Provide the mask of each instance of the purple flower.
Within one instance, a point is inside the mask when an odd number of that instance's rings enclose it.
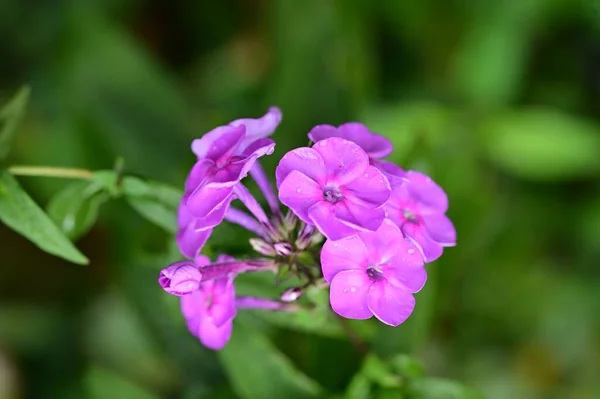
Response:
[[[240,119],[232,122],[228,125],[218,127],[192,142],[192,150],[198,158],[197,162],[189,173],[185,187],[186,194],[185,198],[186,204],[191,214],[200,219],[206,218],[218,208],[222,207],[220,222],[228,206],[227,202],[233,194],[233,187],[248,174],[259,157],[270,154],[274,151],[275,141],[265,138],[273,133],[281,119],[281,113],[277,107],[271,107],[265,116],[258,119]]]
[[[421,255],[415,247],[403,237],[402,231],[387,218],[376,232],[361,232],[356,235],[337,241],[327,240],[321,251],[321,263],[324,277],[330,284],[330,302],[334,311],[344,317],[354,319],[368,319],[374,315],[385,324],[397,326],[406,320],[414,309],[415,300],[412,294],[419,291],[426,281],[426,273]]]
[[[230,275],[202,282],[197,290],[188,295],[181,297],[181,309],[189,331],[201,341],[203,345],[214,350],[222,349],[229,340],[231,336],[233,319],[236,315],[235,298],[235,291],[233,283],[233,276]],[[200,266],[208,265],[211,261],[206,257],[201,255],[196,257],[196,263]],[[226,262],[234,259],[225,255],[220,255],[216,262]]]
[[[170,294],[180,296],[188,294],[198,289],[201,281],[202,275],[197,266],[193,262],[187,261],[181,261],[171,265],[160,272],[159,283],[164,290]]]
[[[316,143],[322,140],[333,137],[340,137],[358,144],[367,154],[371,160],[383,158],[391,154],[393,147],[392,143],[385,137],[371,132],[365,125],[355,122],[349,122],[336,127],[329,125],[317,125],[308,134],[309,138]]]
[[[332,137],[318,142],[311,148],[302,147],[286,153],[275,170],[280,201],[291,209],[305,223],[316,226],[329,239],[338,239],[354,234],[359,230],[374,231],[380,226],[384,218],[383,206],[390,196],[390,186],[386,177],[376,168],[370,165],[368,156],[362,148],[353,142],[337,137]]]
[[[414,243],[422,254],[426,262],[432,262],[441,256],[444,247],[456,245],[456,231],[451,221],[445,214],[448,208],[448,199],[444,190],[440,187],[429,177],[419,172],[409,171],[404,174],[404,181],[392,181],[392,193],[386,207],[387,216],[400,227],[405,236]]]

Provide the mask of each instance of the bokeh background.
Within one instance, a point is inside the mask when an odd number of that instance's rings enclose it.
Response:
[[[417,296],[417,309],[407,322],[394,330],[371,320],[359,325],[373,352],[383,357],[404,352],[422,361],[429,375],[455,379],[480,391],[486,398],[600,398],[600,113],[600,2],[560,0],[447,1],[345,0],[102,1],[2,0],[0,7],[0,100],[8,100],[23,83],[32,86],[32,98],[10,159],[11,163],[111,169],[117,156],[124,157],[126,170],[180,187],[193,161],[189,142],[215,126],[240,117],[259,117],[271,104],[280,106],[285,117],[276,135],[277,152],[264,163],[271,172],[284,151],[307,143],[306,133],[314,124],[360,120],[395,143],[394,161],[429,174],[447,190],[460,244],[428,267],[429,282]],[[344,335],[300,331],[250,315],[252,328],[237,326],[232,348],[220,355],[203,349],[184,328],[175,302],[156,285],[157,271],[174,257],[170,234],[140,217],[122,200],[113,200],[102,206],[98,223],[76,243],[92,261],[88,268],[70,264],[44,253],[0,224],[0,398],[248,398],[253,386],[271,375],[236,373],[232,384],[230,369],[267,370],[261,359],[276,350],[333,396],[340,397],[361,365],[361,356]],[[210,250],[243,253],[249,247],[236,227],[217,230]],[[37,178],[19,178],[41,206],[68,182]]]

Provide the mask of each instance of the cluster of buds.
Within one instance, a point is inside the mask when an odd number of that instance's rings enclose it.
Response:
[[[230,339],[233,320],[239,308],[254,308],[295,312],[299,307],[293,304],[309,286],[329,286],[331,308],[342,317],[360,319],[375,317],[384,323],[393,326],[401,324],[413,311],[415,304],[414,294],[422,288],[426,280],[425,264],[441,257],[444,247],[456,245],[456,231],[446,215],[448,200],[444,191],[429,177],[417,171],[406,171],[384,158],[391,154],[393,147],[387,138],[371,132],[361,123],[347,123],[336,127],[328,125],[317,125],[307,134],[313,145],[292,150],[284,155],[277,166],[275,176],[276,192],[258,159],[274,152],[275,142],[269,138],[280,124],[282,114],[278,108],[273,107],[260,119],[240,119],[214,129],[192,143],[192,149],[198,160],[189,173],[179,209],[177,243],[182,255],[188,259],[171,265],[160,272],[159,283],[170,294],[181,296],[181,308],[189,329],[206,346],[212,349],[221,349]],[[303,280],[303,285],[286,289],[278,300],[253,297],[236,297],[234,279],[239,273],[262,271],[280,272],[283,267]],[[259,257],[239,260],[222,254],[213,263],[200,253],[215,227],[224,221],[236,224],[253,233],[250,245]],[[241,181],[249,175],[256,182],[269,208],[267,213]],[[247,211],[232,207],[233,200],[238,200]],[[281,203],[289,209],[282,213]]]

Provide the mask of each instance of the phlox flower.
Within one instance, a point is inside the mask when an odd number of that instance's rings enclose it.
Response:
[[[445,191],[429,177],[422,173],[414,171],[406,171],[403,181],[392,181],[392,193],[386,205],[387,217],[397,224],[408,239],[413,242],[422,254],[426,262],[431,262],[439,258],[442,254],[444,247],[456,245],[456,231],[451,221],[445,214],[448,208],[448,199]]]
[[[324,277],[330,284],[330,302],[334,311],[344,317],[354,319],[367,319],[374,316],[384,323],[393,326],[397,326],[406,320],[413,311],[415,304],[414,294],[422,288],[426,280],[426,273],[421,255],[413,245],[405,239],[399,228],[387,218],[376,232],[364,232],[339,240],[326,240],[321,252],[321,264]]]
[[[305,223],[316,226],[326,238],[337,239],[354,234],[361,230],[374,231],[380,226],[384,218],[383,206],[389,197],[390,185],[386,177],[376,168],[370,165],[367,153],[358,144],[339,137],[332,137],[320,141],[311,148],[304,147],[293,150],[284,155],[276,169],[276,178],[280,201],[287,206]]]
[[[181,297],[181,309],[189,331],[200,340],[202,344],[211,349],[218,350],[224,347],[231,337],[233,321],[236,314],[235,297],[235,291],[233,283],[233,275],[228,275],[202,282],[197,290]],[[195,260],[201,271],[202,267],[210,264],[209,258],[200,254]],[[217,262],[227,262],[235,259],[226,255],[222,255],[217,258]]]

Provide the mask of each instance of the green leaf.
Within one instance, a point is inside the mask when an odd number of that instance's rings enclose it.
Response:
[[[344,399],[370,399],[371,397],[372,385],[370,380],[362,373],[358,373],[351,379],[350,383],[346,389]]]
[[[87,373],[85,377],[85,386],[87,393],[87,397],[91,399],[158,399],[158,397],[111,371],[100,367],[92,367]]]
[[[519,177],[535,180],[566,180],[583,177],[597,176],[600,172],[600,127],[593,123],[554,110],[544,109],[530,109],[523,111],[500,114],[486,122],[482,127],[482,135],[489,158],[500,168]]]
[[[4,159],[9,153],[18,124],[24,115],[26,106],[28,102],[30,91],[29,86],[23,86],[16,94],[0,111],[0,159]]]
[[[44,212],[21,187],[16,179],[6,171],[1,171],[0,176],[0,220],[8,226],[31,241],[44,251],[78,264],[88,264],[88,259],[82,254],[78,250]]]
[[[423,377],[425,373],[424,367],[419,361],[408,355],[404,354],[400,354],[393,357],[390,362],[392,367],[394,371],[398,373],[404,377],[410,379],[414,379]]]
[[[389,365],[375,355],[368,355],[365,360],[361,371],[372,381],[384,388],[393,388],[401,386],[401,380],[398,375],[394,374],[391,370]]]
[[[149,180],[145,180],[132,176],[128,176],[123,179],[122,186],[123,192],[129,204],[143,217],[149,221],[163,228],[170,233],[176,233],[177,229],[177,211],[182,195],[181,191],[165,184]]]
[[[88,232],[95,222],[97,218],[99,209],[102,204],[108,200],[109,196],[100,184],[94,181],[78,181],[69,185],[53,196],[47,207],[47,212],[50,217],[70,240],[75,240]]]
[[[235,392],[243,399],[279,399],[283,398],[295,399],[318,398],[322,390],[315,382],[297,370],[291,362],[271,344],[267,338],[258,331],[252,328],[240,316],[236,321],[232,339],[219,354],[220,358]]]
[[[480,393],[457,382],[450,380],[441,378],[427,377],[418,380],[412,383],[410,391],[415,399],[483,399],[483,397]]]

